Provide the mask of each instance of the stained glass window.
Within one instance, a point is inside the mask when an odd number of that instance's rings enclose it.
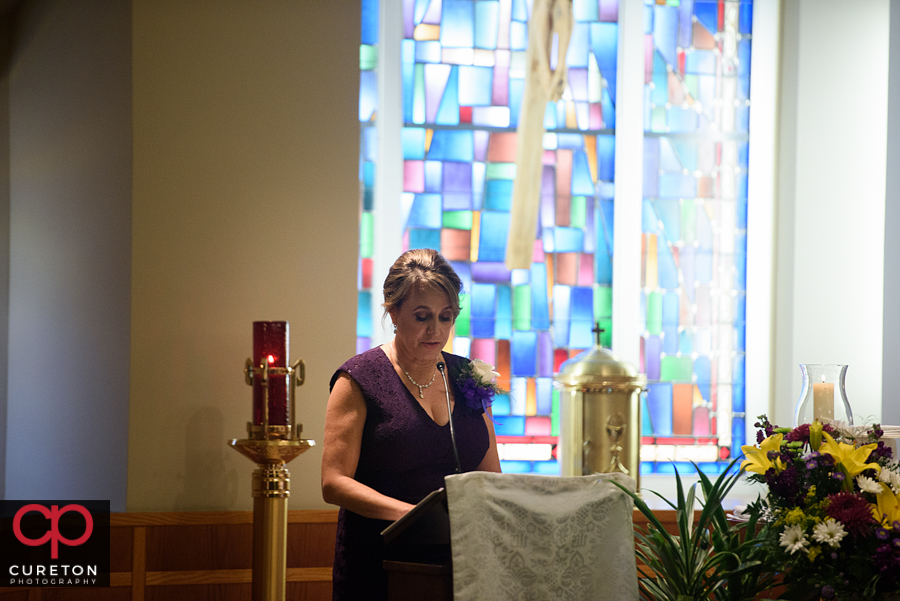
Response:
[[[686,0],[662,2],[644,1],[645,61],[643,218],[642,223],[641,312],[645,321],[641,345],[641,370],[647,374],[649,384],[643,407],[642,473],[671,472],[673,463],[690,470],[689,460],[702,463],[705,471],[720,470],[721,461],[739,452],[745,438],[744,407],[747,177],[752,3],[748,0]]]
[[[563,98],[546,108],[541,204],[531,269],[508,270],[504,264],[515,165],[516,131],[524,86],[530,0],[404,0],[396,5],[403,32],[397,64],[381,65],[398,71],[402,89],[402,122],[397,133],[402,151],[401,249],[435,248],[449,260],[464,281],[463,307],[447,350],[496,365],[508,394],[497,398],[493,410],[504,472],[557,473],[558,399],[551,378],[561,363],[592,344],[592,324],[601,322],[603,346],[611,346],[616,98],[619,0],[574,0],[574,27],[566,58],[569,81]],[[696,460],[713,473],[743,440],[744,304],[746,241],[747,141],[751,7],[749,0],[644,0],[645,56],[643,218],[642,236],[641,289],[633,291],[643,319],[639,367],[648,375],[649,391],[642,399],[643,429],[642,473],[665,472],[676,461]],[[373,253],[378,242],[374,214],[378,100],[378,0],[363,0],[360,101],[360,237],[358,351],[372,347],[373,298],[381,293],[373,280]]]

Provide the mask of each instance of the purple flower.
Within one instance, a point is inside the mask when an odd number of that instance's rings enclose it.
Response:
[[[835,595],[835,591],[833,587],[829,585],[824,585],[821,590],[821,597],[825,599],[832,599]]]
[[[878,539],[883,541],[888,539],[889,535],[889,533],[886,529],[882,528],[878,528],[876,531],[876,536]]]

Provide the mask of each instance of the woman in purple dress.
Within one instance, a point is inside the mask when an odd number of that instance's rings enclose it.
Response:
[[[384,306],[393,323],[396,337],[389,343],[352,357],[334,373],[326,413],[322,470],[322,488],[325,501],[340,506],[333,578],[335,601],[386,599],[387,581],[382,565],[384,552],[380,532],[393,521],[400,518],[429,493],[443,486],[443,477],[458,471],[501,471],[491,416],[478,401],[470,403],[459,387],[459,377],[469,364],[468,359],[443,352],[459,310],[460,279],[446,260],[434,250],[420,249],[406,252],[392,266],[384,284]]]

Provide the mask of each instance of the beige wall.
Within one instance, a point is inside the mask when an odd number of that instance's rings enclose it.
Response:
[[[359,4],[351,1],[185,2],[181,0],[135,0],[133,4],[133,235],[131,369],[127,510],[131,511],[249,509],[251,462],[226,446],[227,438],[243,438],[250,415],[251,390],[243,383],[242,366],[252,350],[252,320],[289,320],[291,327],[290,359],[304,359],[308,381],[299,389],[298,420],[304,424],[304,435],[321,443],[328,382],[333,370],[353,353],[355,336],[358,202],[357,166],[359,129],[357,120]],[[292,461],[291,509],[324,508],[319,486],[321,451],[318,447]]]

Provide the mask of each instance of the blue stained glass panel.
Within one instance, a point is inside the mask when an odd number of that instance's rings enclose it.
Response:
[[[589,63],[590,30],[588,24],[575,22],[566,55],[566,63],[569,68],[587,68]]]
[[[653,105],[662,106],[668,102],[669,95],[668,90],[668,75],[665,60],[659,52],[653,53],[653,63],[651,101]]]
[[[663,295],[662,312],[662,323],[665,325],[678,327],[679,321],[679,316],[680,300],[677,292],[668,292]]]
[[[739,24],[739,32],[742,34],[749,34],[752,30],[752,14],[753,6],[749,3],[742,3],[740,7]]]
[[[751,69],[751,44],[749,39],[743,39],[738,42],[738,72],[742,74],[749,74]]]
[[[734,285],[737,290],[746,290],[747,267],[746,246],[746,233],[738,233],[735,237],[735,252],[734,256],[735,268],[735,280]]]
[[[454,66],[451,69],[435,120],[438,125],[459,125],[459,104],[460,73],[458,67]]]
[[[498,436],[520,436],[524,435],[525,429],[525,417],[521,416],[507,415],[497,419],[495,423],[495,434]],[[513,462],[506,462],[507,465]]]
[[[617,61],[618,27],[617,23],[608,23],[596,22],[590,24],[590,39],[591,49],[597,62],[597,66],[605,77],[608,71],[615,71],[617,67]]]
[[[545,263],[533,263],[531,269],[531,279],[532,323],[532,328],[536,330],[546,330],[550,328],[547,280],[547,271]]]
[[[672,419],[673,402],[672,399],[672,384],[666,383],[656,383],[654,384],[648,384],[647,399],[648,411],[650,415],[656,436],[671,436],[673,424]]]
[[[363,158],[366,161],[375,161],[377,157],[377,130],[373,127],[366,127],[363,131],[363,138],[361,146],[362,146]]]
[[[499,339],[509,340],[512,334],[512,292],[510,286],[502,285],[497,287],[497,308],[494,338]]]
[[[532,473],[532,466],[530,461],[512,461],[504,460],[500,462],[502,473]],[[515,433],[511,435],[524,435],[524,420],[522,426],[522,434]]]
[[[513,376],[520,376],[531,377],[535,375],[537,371],[537,333],[532,331],[513,331],[510,347],[511,347],[511,370]]]
[[[438,130],[434,133],[427,157],[431,160],[459,161],[470,162],[474,161],[474,140],[472,131],[460,130]]]
[[[491,100],[493,73],[493,69],[489,67],[467,66],[459,66],[459,105],[466,106],[491,106]]]
[[[553,289],[553,325],[554,345],[559,348],[564,348],[569,346],[569,329],[571,288],[567,286],[555,285]]]
[[[524,22],[528,20],[529,16],[526,0],[512,0],[512,8],[511,17],[513,21],[520,21]]]
[[[681,354],[686,355],[690,355],[694,351],[693,342],[693,334],[686,330],[685,330],[680,333],[678,350]]]
[[[673,133],[687,133],[694,132],[698,127],[698,112],[692,108],[670,107],[667,113],[667,126],[669,131]]]
[[[550,415],[552,411],[552,402],[553,382],[552,378],[544,377],[540,377],[535,379],[536,391],[536,413],[539,415]]]
[[[584,151],[578,150],[574,152],[571,192],[572,195],[582,195],[593,196],[595,191],[589,168],[587,156]]]
[[[654,28],[653,32],[654,44],[668,64],[673,65],[677,64],[677,52],[676,52],[678,32],[678,8],[669,6],[654,5]]]
[[[699,356],[694,362],[693,368],[696,379],[696,384],[701,395],[705,401],[709,401],[711,397],[710,395],[711,387],[711,365],[709,357],[705,356]]]
[[[519,415],[524,416],[526,412],[527,398],[527,378],[521,377],[510,377],[510,400],[511,408],[510,413],[513,415]]]
[[[501,395],[499,394],[494,396],[493,402],[491,407],[493,415],[496,417],[510,414],[510,401],[508,395]]]
[[[513,184],[513,180],[488,180],[485,187],[484,208],[488,210],[509,211],[511,207]]]
[[[443,0],[442,7],[440,33],[440,42],[444,48],[472,48],[474,43],[474,24],[473,3],[469,0]]]
[[[439,229],[442,225],[441,196],[438,194],[417,194],[410,212],[409,219],[407,223],[407,227],[414,228],[430,228]]]
[[[692,39],[692,21],[691,17],[693,12],[693,0],[681,0],[679,8],[679,15],[678,40],[677,45],[682,48],[686,48],[690,47]]]
[[[598,179],[602,181],[613,181],[615,169],[615,137],[611,135],[598,135],[597,137]]]
[[[689,74],[715,75],[716,69],[716,56],[713,51],[701,50],[694,50],[686,55],[685,64],[685,72]]]
[[[746,445],[746,435],[745,418],[741,417],[734,417],[732,420],[732,455],[735,456],[739,455],[741,451],[741,446]]]
[[[494,338],[494,323],[496,296],[496,286],[489,284],[473,283],[470,296],[471,308],[471,335],[475,338]]]
[[[572,9],[572,13],[576,21],[596,21],[599,19],[598,6],[598,2],[595,0],[574,0]]]
[[[656,246],[657,258],[657,264],[659,283],[659,287],[669,290],[674,290],[678,288],[678,267],[675,263],[675,258],[672,254],[672,250],[665,236],[660,236]]]
[[[358,112],[360,122],[367,122],[371,120],[377,108],[378,104],[377,74],[374,70],[360,71],[359,114]]]
[[[718,7],[717,2],[712,2],[700,0],[694,3],[694,14],[698,20],[710,33],[715,34],[718,30]]]
[[[372,333],[372,328],[371,293],[367,291],[358,291],[357,325],[356,329],[358,337],[371,337]]]
[[[401,141],[403,152],[403,158],[406,160],[421,160],[425,158],[425,154],[424,150],[425,144],[425,129],[419,128],[404,127],[401,131]]]
[[[615,129],[615,111],[614,104],[610,96],[610,90],[603,88],[601,104],[604,123],[604,127],[607,129]]]
[[[698,144],[697,140],[669,139],[676,153],[683,168],[691,172],[697,171],[698,165]]]
[[[479,260],[488,261],[505,261],[505,255],[509,226],[509,213],[505,212],[483,211],[481,215],[481,224],[479,246]]]
[[[415,41],[415,61],[421,63],[427,63],[436,64],[441,62],[442,54],[442,49],[439,41]]]
[[[644,139],[643,150],[643,195],[646,197],[655,197],[659,195],[658,189],[659,171],[659,138],[652,137]]]
[[[521,102],[524,90],[524,79],[509,79],[509,97],[510,119],[510,127],[517,127],[521,106]]]
[[[499,1],[481,1],[475,2],[475,12],[474,45],[477,48],[494,50],[497,46],[499,25]]]
[[[440,252],[440,240],[441,230],[437,229],[409,229],[409,249],[425,248],[432,249]]]
[[[565,227],[557,227],[553,229],[553,235],[555,252],[582,252],[584,244],[584,232],[581,228]]]
[[[430,192],[437,193],[441,192],[443,183],[443,163],[440,161],[435,161],[425,161],[424,165],[425,173],[425,191]]]
[[[575,348],[588,348],[594,345],[594,335],[592,331],[594,326],[593,309],[593,289],[586,287],[573,287],[571,294],[571,321],[569,346]]]
[[[513,20],[510,24],[510,49],[516,51],[526,50],[528,42],[528,32],[526,23]]]
[[[679,240],[681,237],[681,207],[678,200],[674,200],[658,199],[652,203],[656,209],[657,214],[662,222],[666,237],[672,240]]]
[[[373,45],[378,43],[379,15],[379,0],[362,0],[361,9],[361,44]]]
[[[511,278],[511,273],[504,263],[496,262],[485,262],[472,263],[472,276],[474,281],[494,283],[509,283]]]
[[[663,346],[663,352],[669,355],[673,355],[678,352],[680,344],[680,339],[677,330],[677,326],[664,325],[662,338]]]
[[[461,302],[463,301],[462,296],[464,296],[471,290],[472,282],[471,271],[469,263],[455,261],[450,263],[454,270],[460,278],[463,286],[463,293],[461,297]]]
[[[659,176],[660,185],[659,196],[663,198],[692,198],[696,196],[696,187],[697,181],[694,176],[677,173],[665,173]]]
[[[541,475],[560,475],[560,469],[558,461],[535,461],[533,464],[533,473]]]

